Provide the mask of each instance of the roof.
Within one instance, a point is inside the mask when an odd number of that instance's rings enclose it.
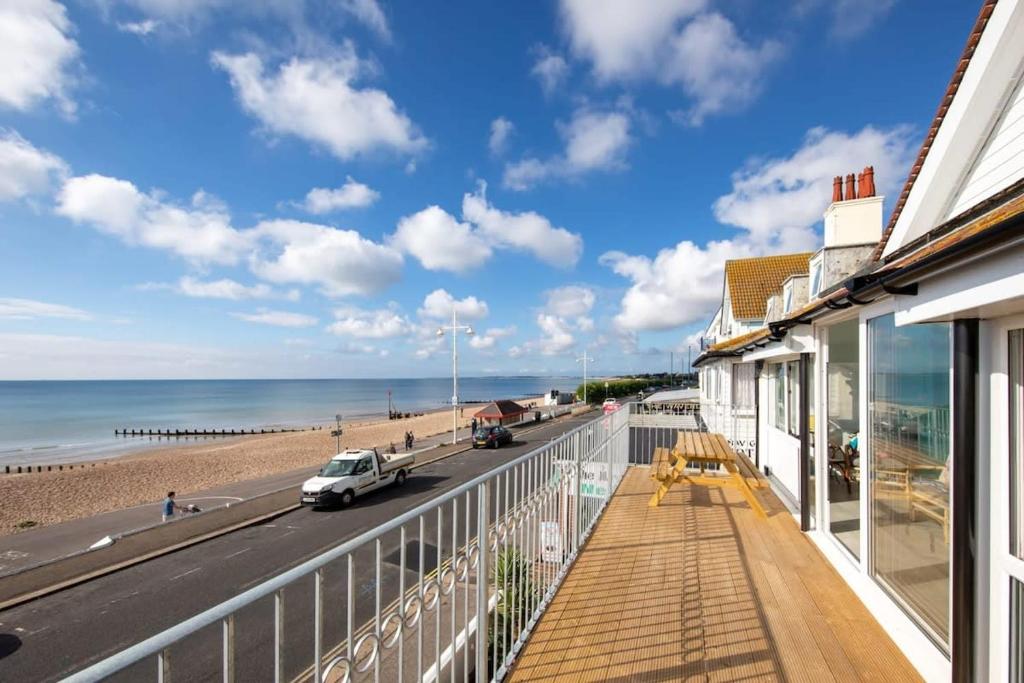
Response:
[[[943,97],[930,127],[895,205],[889,221],[877,246],[870,259],[877,262],[881,257],[919,174],[945,116],[953,100],[976,49],[981,36],[995,7],[997,0],[984,0],[981,9]]]
[[[768,328],[761,328],[751,332],[724,340],[709,347],[707,351],[716,352],[727,352],[746,345],[753,342],[770,336],[770,332]]]
[[[804,253],[730,260],[725,263],[725,274],[733,317],[740,320],[763,319],[766,312],[766,300],[773,294],[781,293],[784,281],[793,274],[804,274],[808,272],[808,261],[812,255],[809,251]]]
[[[520,415],[528,410],[514,401],[510,400],[498,400],[488,404],[474,415],[474,417],[501,418]]]

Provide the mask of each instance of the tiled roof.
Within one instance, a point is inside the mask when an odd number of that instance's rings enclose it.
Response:
[[[876,261],[880,259],[918,176],[946,114],[954,98],[984,30],[998,0],[984,0],[978,17],[974,25],[930,127],[895,205],[889,221],[878,244],[873,252],[871,260]]]
[[[783,283],[790,275],[808,273],[808,263],[811,253],[794,254],[730,260],[725,263],[725,273],[733,317],[739,320],[763,319],[766,312],[766,300],[771,294],[781,293]]]
[[[521,415],[528,410],[516,402],[509,400],[499,400],[488,404],[474,415],[476,417],[481,417],[500,418]]]
[[[769,336],[771,332],[766,328],[761,328],[745,334],[727,339],[712,345],[708,347],[708,351],[717,352],[725,352],[730,351]]]

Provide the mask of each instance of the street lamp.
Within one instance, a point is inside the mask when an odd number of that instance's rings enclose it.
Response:
[[[452,317],[452,324],[449,326],[443,326],[438,328],[436,333],[438,337],[443,337],[448,330],[451,333],[452,341],[453,377],[453,392],[452,396],[453,416],[453,444],[457,443],[458,413],[458,407],[459,403],[458,394],[458,363],[457,340],[459,331],[463,331],[470,336],[474,334],[472,327],[468,326],[459,326],[457,319],[457,311],[453,304]]]
[[[583,402],[587,405],[587,367],[589,362],[592,362],[596,359],[589,357],[585,349],[582,356],[576,359],[577,364],[578,363],[582,362],[583,366]]]

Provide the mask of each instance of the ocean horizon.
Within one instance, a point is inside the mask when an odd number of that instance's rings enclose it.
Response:
[[[172,445],[177,441],[116,437],[114,429],[250,429],[315,426],[334,422],[339,413],[345,421],[387,416],[389,390],[394,410],[413,413],[437,410],[451,404],[452,378],[353,379],[20,380],[0,380],[0,466],[73,462],[101,458],[152,447]],[[552,389],[574,391],[581,379],[569,377],[459,377],[460,402],[471,403],[540,395]]]

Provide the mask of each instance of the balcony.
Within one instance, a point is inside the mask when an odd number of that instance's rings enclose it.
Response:
[[[298,681],[575,680],[744,680],[919,680],[911,666],[775,498],[764,488],[757,494],[769,517],[758,519],[737,490],[683,484],[674,486],[658,508],[647,506],[655,487],[647,467],[654,449],[674,445],[677,431],[704,427],[694,407],[630,404],[569,432],[538,449],[349,540],[170,629],[103,660],[67,679],[72,681],[197,679]]]

